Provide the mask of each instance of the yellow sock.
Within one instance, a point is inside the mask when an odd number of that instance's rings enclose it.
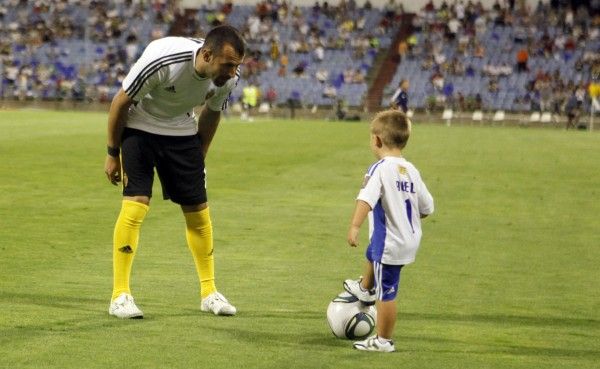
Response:
[[[141,225],[149,208],[147,205],[135,201],[123,200],[120,214],[115,225],[113,240],[113,292],[112,299],[114,299],[124,292],[130,293],[129,280],[134,257],[138,244]]]
[[[208,207],[200,211],[184,213],[186,221],[186,235],[188,246],[193,256],[200,283],[200,287],[201,297],[204,298],[212,293],[216,291],[214,279],[214,266],[213,247],[212,226]]]

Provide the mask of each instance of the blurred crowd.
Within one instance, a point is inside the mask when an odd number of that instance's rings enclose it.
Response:
[[[184,10],[178,0],[6,0],[0,3],[0,97],[11,99],[71,99],[81,101],[109,101],[117,90],[130,67],[151,40],[171,34],[201,38],[211,27],[225,23],[238,27],[248,42],[249,51],[242,69],[242,85],[236,98],[243,99],[243,87],[256,86],[256,102],[264,101],[271,105],[289,100],[287,94],[301,100],[301,87],[283,91],[279,82],[285,79],[303,81],[314,95],[316,85],[322,98],[334,104],[343,85],[365,86],[376,55],[395,36],[404,12],[400,1],[388,0],[384,8],[375,11],[369,0],[357,4],[356,0],[316,1],[313,6],[300,8],[284,0],[264,0],[252,6],[235,5],[232,1],[219,2],[208,0],[197,10]],[[451,107],[463,110],[484,108],[494,96],[518,91],[511,103],[513,110],[564,111],[573,106],[584,108],[590,103],[590,94],[600,75],[600,12],[597,1],[579,7],[565,6],[565,2],[538,3],[534,8],[527,7],[524,1],[497,1],[487,10],[480,1],[454,0],[435,6],[431,0],[413,18],[414,33],[398,44],[397,61],[418,61],[425,84],[426,108]],[[464,90],[453,82],[457,78],[472,78],[484,78],[485,85],[478,85],[476,89]]]
[[[462,110],[481,109],[486,97],[492,99],[508,95],[511,99],[512,110],[561,112],[570,109],[573,104],[582,107],[590,105],[600,74],[600,2],[539,1],[533,9],[523,1],[496,1],[491,8],[485,9],[480,1],[457,0],[450,2],[444,1],[437,7],[430,0],[413,19],[414,33],[399,45],[397,59],[419,60],[421,71],[425,72],[429,82],[425,87],[428,107],[451,107]],[[478,83],[476,91],[453,84],[457,80]]]
[[[0,91],[2,98],[31,99],[63,99],[107,101],[119,86],[127,71],[143,49],[144,43],[166,35],[179,10],[178,1],[168,0],[138,1],[129,0],[115,1],[75,0],[6,0],[0,3],[0,70],[2,77]]]
[[[128,69],[151,40],[170,35],[201,37],[213,26],[228,23],[239,28],[249,43],[250,51],[242,68],[243,80],[261,87],[261,94],[266,95],[269,83],[260,78],[262,72],[275,70],[280,77],[312,79],[325,85],[345,83],[364,83],[370,65],[359,64],[356,68],[345,67],[344,71],[333,75],[328,67],[314,68],[315,64],[325,59],[327,50],[348,50],[357,60],[369,53],[373,57],[380,45],[380,36],[390,33],[394,18],[394,8],[374,26],[364,29],[372,6],[368,0],[358,6],[355,0],[338,0],[335,5],[326,2],[315,2],[313,6],[301,8],[279,0],[265,0],[253,6],[238,6],[227,0],[223,2],[208,0],[197,10],[183,9],[178,0],[34,0],[7,0],[0,3],[0,72],[2,79],[0,94],[3,98],[28,99],[71,99],[83,101],[108,101],[118,89]],[[309,55],[307,59],[297,60],[296,55]]]

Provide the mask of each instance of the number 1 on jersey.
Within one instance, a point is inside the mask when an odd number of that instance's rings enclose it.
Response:
[[[405,200],[406,210],[407,216],[413,233],[414,233],[414,229],[412,221],[412,205],[409,199],[407,199]]]

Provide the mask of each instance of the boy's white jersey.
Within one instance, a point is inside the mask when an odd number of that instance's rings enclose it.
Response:
[[[421,177],[419,172],[410,162],[400,157],[386,157],[371,166],[366,174],[364,184],[357,198],[369,204],[372,210],[369,214],[371,256],[378,262],[385,264],[400,265],[412,263],[415,259],[422,235],[420,214],[427,215],[433,213],[434,209],[433,199]]]
[[[194,68],[197,54],[204,43],[203,39],[192,39],[181,37],[166,37],[151,42],[123,80],[122,87],[126,94],[137,103],[131,106],[126,125],[128,127],[162,135],[178,136],[193,135],[197,133],[197,127],[193,107],[205,104],[213,111],[220,111],[226,108],[228,98],[232,90],[237,84],[239,77],[239,69],[235,76],[220,87],[215,86],[210,78],[200,78]]]

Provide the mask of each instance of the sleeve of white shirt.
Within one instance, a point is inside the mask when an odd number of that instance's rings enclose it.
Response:
[[[151,43],[133,66],[123,81],[122,86],[123,89],[130,98],[136,101],[140,100],[157,86],[159,86],[166,75],[167,68],[160,68],[161,64],[157,63],[157,59],[152,50],[152,43]]]
[[[215,94],[206,101],[206,105],[210,110],[218,112],[227,109],[227,102],[232,90],[237,84],[239,79],[240,78],[236,76],[228,81],[225,85],[221,87],[216,89]]]
[[[419,183],[417,192],[418,200],[419,213],[424,215],[428,215],[434,213],[434,202],[433,198],[422,179],[421,179],[419,175]]]
[[[381,197],[383,185],[382,186],[381,172],[380,167],[375,168],[375,169],[369,178],[368,172],[365,177],[365,183],[363,187],[360,191],[357,197],[357,200],[361,200],[366,202],[373,209]]]
[[[391,103],[395,103],[395,102],[398,97],[400,93],[400,89],[398,88],[394,93],[390,100]]]

